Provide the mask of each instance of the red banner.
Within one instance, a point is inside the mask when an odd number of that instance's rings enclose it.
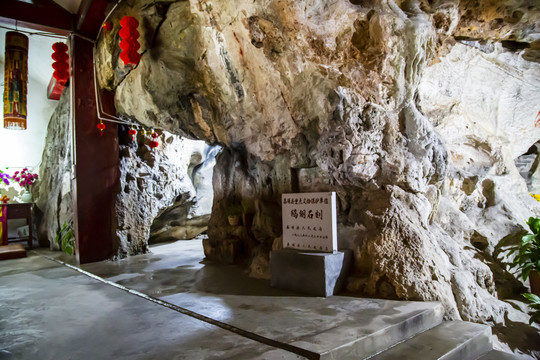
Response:
[[[6,33],[5,48],[5,64],[4,87],[4,128],[8,129],[25,130],[27,127],[27,91],[28,69],[28,37],[20,33],[11,31]]]

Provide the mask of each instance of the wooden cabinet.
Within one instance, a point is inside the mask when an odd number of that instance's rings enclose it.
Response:
[[[27,241],[29,249],[32,249],[32,203],[23,203],[19,204],[1,204],[2,208],[2,216],[0,217],[2,220],[2,245],[8,245],[9,242],[22,242]],[[20,219],[25,218],[29,227],[29,237],[21,239],[17,237],[9,238],[8,235],[8,231],[7,220],[12,219]]]

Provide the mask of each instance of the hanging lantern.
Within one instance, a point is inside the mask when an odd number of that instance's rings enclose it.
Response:
[[[6,33],[5,46],[4,98],[4,128],[11,129],[23,130],[27,129],[27,90],[28,68],[28,37],[20,33],[11,31]]]
[[[108,21],[104,23],[103,24],[102,26],[104,30],[104,35],[106,38],[107,34],[107,31],[111,31],[113,28],[112,22]]]
[[[128,132],[131,136],[133,142],[135,140],[135,136],[137,132],[133,127],[133,125],[130,130]]]
[[[100,136],[104,135],[103,134],[103,132],[106,126],[105,127],[105,123],[104,125],[101,119],[100,121],[101,122],[97,124],[97,129],[100,130]]]
[[[120,54],[120,58],[126,66],[129,65],[135,66],[139,63],[141,55],[138,52],[140,45],[137,40],[140,35],[137,29],[139,23],[134,17],[126,16],[121,19],[120,24],[122,28],[119,32],[119,34],[122,39],[120,43],[120,48],[123,50]]]
[[[53,77],[61,84],[65,84],[69,78],[69,55],[67,54],[68,46],[64,43],[58,42],[52,45],[54,52],[51,56],[55,61],[52,66],[55,70],[53,73]]]
[[[156,148],[159,144],[159,142],[155,140],[151,140],[149,143],[149,145],[152,149]],[[154,139],[155,139],[159,136],[158,135],[152,128],[150,136]]]

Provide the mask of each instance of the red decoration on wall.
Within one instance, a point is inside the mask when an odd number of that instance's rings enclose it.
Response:
[[[122,28],[119,32],[119,34],[122,39],[120,43],[120,48],[123,50],[120,54],[120,58],[126,66],[131,64],[135,66],[139,63],[141,56],[137,51],[139,50],[140,46],[137,39],[141,36],[137,30],[139,23],[134,17],[126,16],[121,19],[120,24]]]
[[[103,133],[103,132],[106,126],[105,125],[100,119],[100,123],[97,124],[97,129],[100,130],[100,134],[102,137]]]
[[[55,70],[53,76],[58,82],[65,83],[69,78],[69,55],[67,54],[68,46],[64,43],[58,42],[52,45],[54,52],[51,57],[55,61],[52,66]]]
[[[137,132],[133,127],[129,130],[128,134],[129,133],[131,136],[133,142],[135,140],[135,136]]]
[[[107,32],[107,31],[111,31],[113,29],[113,25],[112,22],[108,21],[104,23],[103,24],[102,26],[104,30],[104,35],[106,38]]]
[[[159,144],[159,142],[155,140],[151,140],[149,143],[149,145],[152,149],[156,148]],[[152,128],[150,136],[154,139],[155,139],[159,136],[158,135]]]

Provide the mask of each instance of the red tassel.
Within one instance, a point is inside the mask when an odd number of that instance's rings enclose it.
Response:
[[[97,124],[97,129],[101,130],[100,131],[100,136],[104,135],[103,134],[103,132],[106,126],[101,122]]]
[[[103,27],[104,31],[104,35],[106,38],[107,32],[108,31],[109,31],[113,29],[113,27],[112,23],[108,21],[108,22],[103,23],[102,27]]]
[[[135,140],[134,136],[136,135],[137,131],[135,129],[131,128],[128,133],[131,135],[132,139],[133,142]]]

